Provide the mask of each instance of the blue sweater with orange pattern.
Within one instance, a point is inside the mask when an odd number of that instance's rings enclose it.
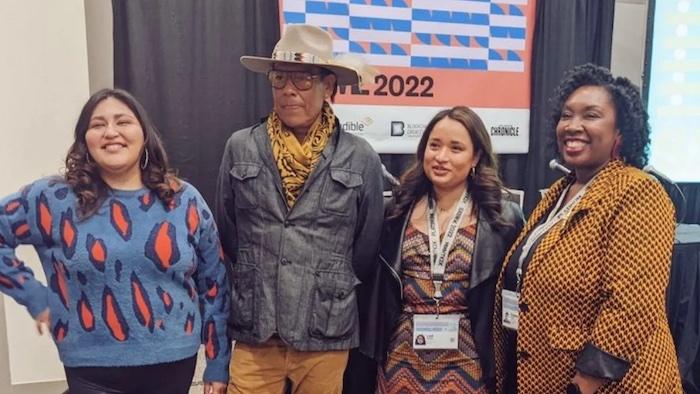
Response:
[[[202,343],[205,347],[207,363],[204,381],[227,381],[230,349],[226,326],[229,309],[227,278],[216,227],[208,206],[195,188],[184,182],[171,204],[166,206],[147,188],[131,191],[111,190],[95,214],[83,220],[76,215],[77,196],[61,178],[40,179],[0,201],[0,290],[27,308],[33,318],[49,307],[52,334],[62,361],[68,367],[93,366],[137,366],[177,361],[194,355]],[[37,252],[47,279],[48,287],[38,281],[31,270],[15,254],[15,248],[21,244],[32,245]]]

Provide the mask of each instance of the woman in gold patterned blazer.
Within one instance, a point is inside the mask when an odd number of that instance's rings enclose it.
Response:
[[[558,153],[572,172],[553,184],[536,208],[507,256],[497,285],[494,318],[494,334],[498,393],[682,393],[674,347],[666,317],[665,302],[675,225],[673,206],[660,184],[641,170],[648,160],[649,126],[638,88],[625,78],[614,78],[607,69],[589,64],[574,68],[562,81],[557,91],[552,119]]]

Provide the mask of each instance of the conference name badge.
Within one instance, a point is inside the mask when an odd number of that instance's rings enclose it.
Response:
[[[508,329],[512,330],[517,331],[518,327],[519,311],[519,295],[517,292],[503,289],[502,292],[502,326]]]
[[[418,350],[423,349],[458,349],[458,344],[459,323],[462,315],[454,314],[445,314],[441,315],[433,314],[417,314],[413,316],[413,348]]]

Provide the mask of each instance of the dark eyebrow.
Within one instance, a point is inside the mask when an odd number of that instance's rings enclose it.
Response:
[[[132,119],[136,119],[136,117],[130,114],[126,113],[119,113],[115,115],[115,118],[120,119],[118,118],[127,117]]]
[[[601,106],[597,104],[589,104],[591,105],[586,105],[584,108],[584,110],[597,109],[602,109],[602,106]],[[562,110],[566,109],[570,109],[573,107],[569,104],[564,104]]]
[[[122,117],[127,117],[132,119],[136,119],[135,116],[132,115],[127,113],[119,113],[114,116],[117,119],[124,118]],[[96,115],[96,116],[91,117],[90,121],[97,120],[106,121],[106,119],[105,117],[100,115]]]
[[[449,140],[444,144],[455,145],[464,146],[465,144],[458,140]],[[438,142],[443,143],[443,141],[440,139],[432,136],[428,139],[428,143],[433,142]]]

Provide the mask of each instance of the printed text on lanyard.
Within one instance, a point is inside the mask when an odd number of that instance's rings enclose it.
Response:
[[[449,222],[449,225],[442,240],[440,242],[438,217],[436,210],[436,203],[432,195],[428,195],[428,205],[429,247],[430,253],[431,273],[434,286],[434,299],[439,312],[439,303],[442,296],[441,288],[443,280],[448,256],[451,249],[456,238],[457,232],[465,214],[472,210],[472,199],[465,189],[460,199],[457,208]]]

